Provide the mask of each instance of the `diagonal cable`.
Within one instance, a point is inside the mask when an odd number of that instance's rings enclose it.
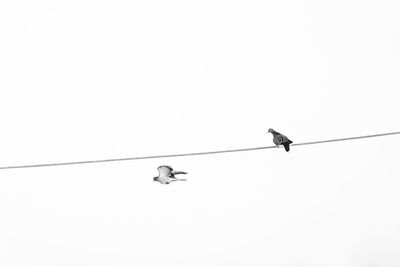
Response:
[[[244,148],[223,150],[200,152],[185,153],[177,154],[155,155],[146,156],[130,157],[120,158],[79,161],[62,162],[24,165],[0,166],[0,170],[7,169],[17,169],[26,168],[45,167],[60,166],[73,165],[86,164],[101,163],[122,161],[143,160],[147,159],[166,158],[179,157],[194,156],[205,155],[218,154],[240,152],[278,148],[275,146],[265,146],[264,147],[260,147]],[[336,142],[370,138],[386,136],[391,135],[395,135],[400,134],[400,130],[399,132],[393,132],[351,137],[342,138],[325,140],[295,143],[290,146],[301,146],[318,144]]]

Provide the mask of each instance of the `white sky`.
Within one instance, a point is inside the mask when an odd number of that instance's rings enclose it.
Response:
[[[271,127],[287,135],[296,142],[326,139],[400,130],[399,108],[400,38],[400,3],[396,1],[215,1],[6,1],[0,1],[0,148],[0,166],[10,165],[123,157],[272,145],[272,137],[265,132]],[[380,138],[293,148],[289,154],[282,149],[207,156],[31,169],[5,170],[0,172],[0,266],[262,266],[356,266],[400,266],[400,174],[398,159],[399,135]],[[151,180],[163,163],[188,172],[187,181],[164,186]]]

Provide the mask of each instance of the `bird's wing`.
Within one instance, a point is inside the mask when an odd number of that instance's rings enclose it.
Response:
[[[171,182],[180,181],[187,181],[187,179],[183,179],[173,178],[172,177]]]
[[[285,135],[281,134],[280,134],[276,136],[277,139],[280,144],[286,143],[287,142],[291,142]]]
[[[175,170],[171,172],[172,175],[181,174],[187,174],[187,172],[181,171],[175,171]]]
[[[173,170],[170,166],[162,165],[164,166],[159,166],[158,168],[159,176],[162,177],[168,177],[171,173]]]

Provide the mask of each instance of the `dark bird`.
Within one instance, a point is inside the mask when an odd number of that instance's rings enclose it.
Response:
[[[268,131],[268,133],[272,133],[273,137],[273,141],[276,146],[283,145],[286,151],[289,152],[290,148],[290,144],[294,143],[286,136],[278,132],[277,132],[271,128]]]
[[[161,183],[162,184],[168,184],[175,181],[186,181],[186,179],[181,179],[175,178],[175,175],[180,174],[187,174],[186,172],[180,171],[174,171],[171,166],[162,165],[157,168],[159,174],[158,176],[153,178],[153,181],[156,181]]]

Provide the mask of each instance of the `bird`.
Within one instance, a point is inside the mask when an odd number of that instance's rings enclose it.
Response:
[[[273,137],[273,141],[276,146],[283,145],[286,151],[289,152],[290,148],[290,144],[294,143],[286,136],[280,133],[275,131],[274,129],[270,128],[268,131],[268,133],[272,133]]]
[[[175,171],[171,166],[163,165],[157,168],[159,175],[155,177],[153,177],[153,181],[156,181],[161,183],[162,184],[170,184],[171,182],[180,181],[186,181],[186,179],[181,179],[175,178],[175,175],[180,174],[187,174],[187,172],[179,171]]]

